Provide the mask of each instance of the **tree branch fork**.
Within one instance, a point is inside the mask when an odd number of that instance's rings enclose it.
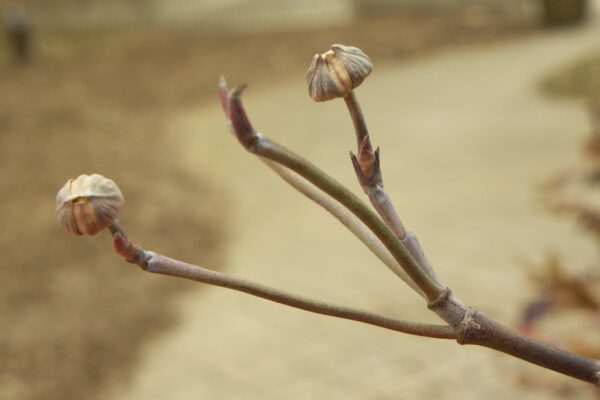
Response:
[[[440,325],[401,320],[346,306],[328,303],[173,259],[141,248],[130,241],[123,227],[115,219],[109,227],[115,252],[126,260],[148,272],[187,279],[230,289],[310,312],[364,323],[404,333],[438,339],[452,339],[463,345],[478,345],[502,352],[551,370],[600,386],[600,363],[527,337],[494,321],[480,311],[463,303],[442,282],[427,259],[416,235],[405,228],[388,195],[384,190],[379,149],[373,150],[365,120],[353,90],[343,96],[355,128],[358,154],[349,154],[360,185],[371,203],[372,209],[350,190],[308,161],[254,129],[241,102],[244,85],[229,90],[223,77],[219,84],[219,93],[229,127],[244,148],[261,159],[276,173],[297,190],[324,208],[340,221],[355,235],[394,273],[425,299],[428,309],[437,314],[446,324]]]
[[[379,240],[416,286],[427,301],[428,308],[455,330],[457,342],[462,345],[471,344],[487,347],[522,359],[529,362],[600,386],[600,365],[597,360],[588,359],[527,337],[492,320],[480,311],[465,305],[441,281],[428,261],[415,234],[406,230],[388,195],[384,190],[379,149],[373,151],[366,123],[354,91],[346,95],[344,99],[355,128],[358,155],[351,154],[351,160],[361,187],[368,196],[376,214],[343,186],[311,163],[255,130],[248,117],[241,101],[241,95],[246,86],[229,89],[225,80],[220,78],[220,95],[223,108],[232,130],[242,145],[250,152],[279,164],[301,176],[323,192],[337,201],[357,217]]]

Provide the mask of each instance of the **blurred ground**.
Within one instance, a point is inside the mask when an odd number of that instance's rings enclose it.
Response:
[[[366,15],[386,15],[404,13],[442,14],[468,11],[471,19],[477,19],[483,14],[493,14],[495,19],[502,18],[522,21],[530,18],[539,11],[540,3],[536,0],[339,0],[228,0],[92,0],[83,2],[79,0],[0,0],[0,7],[17,5],[25,8],[35,25],[45,30],[64,31],[84,31],[126,29],[134,27],[160,26],[178,29],[189,28],[199,31],[223,32],[224,30],[240,32],[277,32],[295,30],[304,31],[314,28],[326,28],[336,25],[340,27],[347,26],[357,18]]]
[[[573,225],[547,216],[536,201],[535,188],[556,170],[577,160],[580,141],[590,128],[582,104],[546,98],[538,90],[540,80],[553,70],[598,50],[600,42],[598,21],[584,29],[539,33],[521,41],[443,52],[410,62],[376,63],[374,75],[358,90],[376,144],[381,146],[385,181],[409,228],[415,229],[440,274],[461,298],[509,324],[517,318],[520,306],[530,294],[525,261],[541,259],[548,249],[557,249],[574,264],[585,264],[596,257],[596,244],[585,240]],[[549,398],[549,392],[518,386],[522,374],[537,373],[549,382],[569,379],[484,349],[462,348],[453,343],[416,338],[295,311],[215,287],[180,299],[181,324],[149,348],[131,386],[116,391],[116,399],[207,398],[232,399],[377,399],[400,398],[423,399],[532,399]],[[285,187],[263,165],[244,153],[234,139],[227,134],[218,104],[173,116],[170,131],[174,142],[180,142],[192,170],[210,170],[232,195],[235,212],[227,255],[231,273],[308,295],[412,319],[427,320],[421,300],[411,294],[361,246],[315,206]],[[346,151],[353,146],[352,128],[341,101],[314,105],[306,95],[301,74],[277,87],[251,85],[244,97],[247,109],[256,128],[304,155],[358,192]],[[584,399],[597,397],[585,384],[575,382],[557,398]],[[228,74],[232,84],[241,80]]]
[[[572,63],[563,66],[556,71],[543,82],[543,87],[548,93],[556,95],[582,97],[598,97],[600,93],[600,55],[597,51],[595,54],[587,56],[582,59],[576,60]]]
[[[294,33],[216,36],[185,31],[143,29],[108,33],[37,33],[32,64],[19,66],[7,55],[5,42],[0,43],[0,215],[4,228],[0,234],[0,399],[81,399],[108,398],[107,390],[124,387],[136,394],[150,361],[138,358],[141,350],[161,332],[187,316],[179,311],[189,306],[197,308],[196,300],[172,303],[181,292],[201,293],[199,285],[144,275],[112,256],[106,234],[94,240],[67,236],[61,232],[54,218],[54,194],[67,179],[82,173],[98,172],[117,180],[128,201],[122,218],[134,239],[146,247],[209,266],[236,266],[237,271],[259,264],[251,258],[264,247],[251,248],[244,226],[253,224],[247,215],[252,205],[265,204],[258,197],[264,189],[245,177],[236,179],[230,168],[248,162],[238,149],[231,150],[227,168],[214,160],[229,157],[212,145],[232,145],[223,134],[223,121],[214,108],[199,111],[208,98],[214,104],[215,84],[220,73],[265,89],[264,107],[282,96],[296,95],[304,99],[305,90],[299,85],[312,54],[333,42],[351,43],[367,49],[376,62],[427,53],[437,48],[460,44],[488,42],[521,34],[528,30],[488,16],[420,16],[380,17],[325,30]],[[285,332],[303,326],[306,317],[291,312],[291,325],[278,325],[249,314],[249,299],[233,297],[243,306],[244,324],[235,328],[249,333],[256,324]],[[177,134],[164,135],[180,123],[182,110],[189,109],[216,125],[203,127],[194,120],[194,135],[183,141]],[[228,324],[236,322],[236,314],[221,311],[218,303],[214,309],[199,308],[214,318],[191,335],[201,340],[204,330],[212,335],[221,332],[215,320]],[[293,263],[327,267],[338,263],[302,250]],[[317,344],[325,350],[335,334],[320,324],[308,337],[323,336]],[[309,349],[306,357],[296,361],[299,369],[315,374],[313,356],[318,348]],[[221,377],[236,364],[221,364],[211,371],[208,360],[202,370],[206,380],[212,372]],[[388,346],[375,340],[360,343],[360,354]],[[181,359],[162,360],[178,374],[201,373],[176,367]],[[282,213],[266,207],[264,229]],[[283,357],[289,345],[281,341],[268,351]],[[227,346],[234,355],[253,350],[219,342],[216,348]],[[282,310],[256,303],[257,313]],[[138,366],[142,368],[131,388],[127,383]],[[373,115],[373,120],[386,121],[391,111],[387,107],[385,115]],[[336,358],[328,354],[329,371],[335,370]],[[226,236],[233,235],[232,246],[222,247]],[[384,296],[378,301],[386,310],[391,306]],[[296,76],[294,88],[285,83],[290,75]],[[254,337],[257,341],[269,340],[259,330]],[[328,107],[316,110],[329,120]],[[262,364],[261,368],[280,365],[274,360]],[[226,392],[229,388],[221,380],[213,379]],[[297,253],[298,249],[282,247],[277,250]],[[275,251],[272,260],[279,265],[281,259]],[[369,330],[333,322],[349,329]],[[275,117],[273,128],[285,122]],[[262,177],[257,182],[278,185]],[[187,324],[176,332],[191,332]],[[372,262],[368,255],[360,253],[367,264]],[[344,253],[343,246],[330,255]],[[340,294],[349,293],[339,284]]]

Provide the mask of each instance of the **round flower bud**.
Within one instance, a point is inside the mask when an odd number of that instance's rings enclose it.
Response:
[[[314,101],[324,101],[340,97],[345,97],[355,88],[359,86],[363,81],[371,72],[373,68],[373,64],[369,57],[361,50],[355,47],[347,46],[338,44],[334,44],[329,51],[322,54],[316,54],[308,71],[306,78],[308,86],[309,94]]]
[[[68,232],[78,235],[94,235],[112,223],[117,216],[124,203],[124,199],[115,182],[100,175],[94,174],[92,175],[81,175],[75,179],[70,179],[59,191],[56,198],[56,211],[59,222]]]

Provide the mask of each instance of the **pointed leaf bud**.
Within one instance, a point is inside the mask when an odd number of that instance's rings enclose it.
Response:
[[[383,187],[383,182],[380,164],[380,153],[378,148],[375,152],[369,151],[368,161],[364,159],[364,154],[359,153],[358,157],[351,152],[350,153],[351,160],[360,185],[364,192],[368,194],[370,190],[378,186]]]
[[[376,160],[376,156],[371,144],[369,136],[365,136],[362,140],[359,146],[358,151],[358,162],[362,170],[365,175],[372,175],[372,170]],[[379,151],[377,148],[377,154]]]
[[[241,100],[241,96],[246,86],[245,85],[241,85],[235,87],[229,91],[226,108],[227,115],[233,130],[240,143],[247,149],[251,148],[256,141],[257,133],[251,124],[248,118]]]
[[[325,101],[336,98],[347,96],[354,88],[358,87],[371,72],[373,68],[373,64],[369,57],[361,50],[355,47],[347,46],[338,44],[334,44],[329,51],[322,54],[316,54],[308,71],[306,77],[310,97],[316,101]]]

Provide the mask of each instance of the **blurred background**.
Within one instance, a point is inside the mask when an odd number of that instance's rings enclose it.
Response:
[[[70,237],[61,231],[54,214],[54,195],[68,178],[95,171],[117,181],[127,200],[121,219],[133,240],[154,251],[314,297],[413,320],[435,321],[421,301],[334,220],[289,188],[240,147],[228,133],[215,91],[219,76],[224,73],[231,84],[248,83],[245,104],[256,128],[301,153],[361,195],[347,155],[355,143],[351,122],[341,101],[314,104],[307,95],[303,77],[314,53],[326,51],[333,42],[361,47],[375,62],[374,74],[357,90],[375,145],[381,146],[384,180],[407,227],[416,232],[438,273],[460,298],[514,328],[591,357],[599,358],[600,116],[600,25],[598,0],[284,0],[0,0],[0,205],[0,400],[25,399],[377,399],[400,398],[496,399],[599,398],[596,389],[490,351],[400,334],[296,311],[225,290],[143,273],[113,255],[108,233],[94,238]]]

